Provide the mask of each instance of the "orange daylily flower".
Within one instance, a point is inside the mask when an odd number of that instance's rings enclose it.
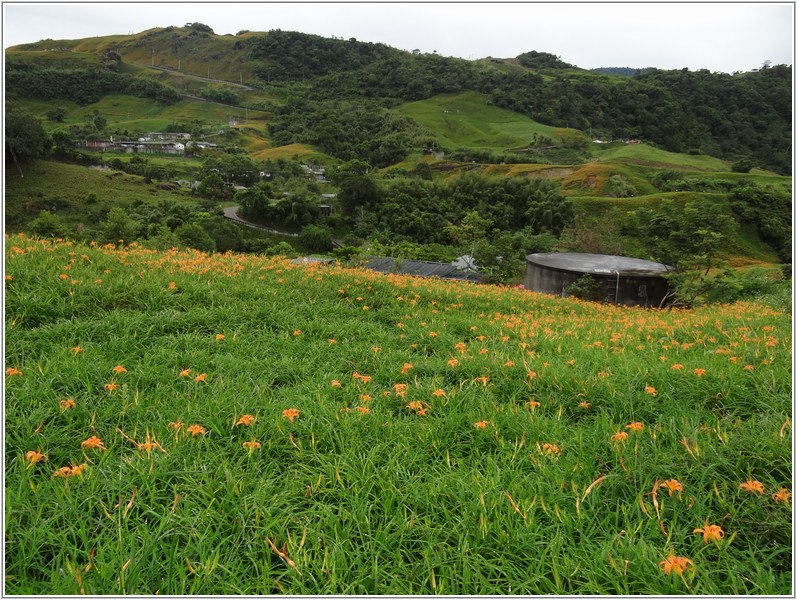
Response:
[[[661,483],[660,487],[666,488],[668,490],[669,496],[672,496],[672,493],[676,491],[680,492],[684,491],[682,485],[677,479],[668,479]]]
[[[6,376],[10,377],[17,376],[22,376],[23,372],[13,367],[8,367],[5,372]]]
[[[83,352],[85,350],[80,346],[76,346],[71,348],[71,351],[76,354],[79,353]]]
[[[432,395],[436,397],[440,397],[445,396],[446,392],[442,389],[437,389],[432,392]]]
[[[650,386],[646,385],[645,388],[644,392],[655,397],[659,394],[658,393],[655,387]]]
[[[241,425],[248,426],[252,424],[256,419],[252,414],[246,414],[241,416],[235,425],[237,426]]]
[[[531,409],[535,409],[541,406],[541,402],[532,399],[527,402],[526,401],[526,405],[530,407]]]
[[[32,465],[39,462],[47,461],[47,456],[41,453],[40,449],[36,451],[33,450],[29,451],[25,454],[25,458],[31,466]]]
[[[104,384],[104,389],[110,393],[112,392],[120,386],[118,384],[114,382],[109,382],[111,383]]]
[[[638,432],[643,430],[644,428],[644,424],[640,422],[633,422],[628,424],[625,428],[634,432]]]
[[[70,476],[72,472],[72,468],[68,466],[64,466],[66,467],[62,467],[54,472],[53,477],[68,477]]]
[[[180,370],[179,376],[181,377],[185,377],[190,375],[191,371],[191,369],[185,369],[181,371]]]
[[[215,335],[215,339],[218,341],[225,339],[225,335],[220,333]]]
[[[62,412],[63,411],[64,411],[71,408],[75,408],[76,404],[74,400],[70,398],[71,399],[67,399],[59,401],[59,406]]]
[[[453,358],[448,361],[448,365],[452,367],[456,367],[459,363],[459,362],[457,359]]]
[[[407,406],[410,410],[414,410],[417,414],[422,416],[426,415],[427,407],[422,402],[418,401],[411,401]]]
[[[701,533],[704,541],[706,544],[712,541],[718,542],[726,535],[720,525],[711,525],[706,522],[702,528],[697,528],[693,530],[693,533]]]
[[[667,575],[673,573],[677,575],[681,575],[688,569],[694,569],[694,563],[689,559],[684,557],[676,556],[671,553],[665,560],[660,561],[659,566],[665,573]]]
[[[402,374],[406,374],[409,370],[413,369],[413,365],[410,363],[404,363],[403,367],[402,368]]]
[[[362,414],[368,414],[371,412],[369,408],[362,406],[358,406],[360,407],[356,407],[355,411],[356,410]]]
[[[153,450],[157,448],[158,449],[165,453],[166,452],[153,436],[147,431],[146,436],[146,441],[141,443],[136,443],[137,450],[144,450],[149,454]]]
[[[67,478],[73,476],[78,476],[82,474],[87,464],[84,463],[80,465],[64,466],[54,472],[53,477],[63,477]]]
[[[611,441],[618,443],[625,442],[628,438],[628,433],[621,431],[617,432],[611,436]]]
[[[772,498],[777,502],[781,502],[787,504],[790,500],[792,495],[787,488],[781,488],[779,491],[772,494]]]
[[[95,435],[85,440],[81,444],[81,446],[89,449],[93,449],[106,450],[106,449],[101,439]]]
[[[542,443],[542,450],[545,454],[550,456],[552,455],[559,456],[561,453],[561,449],[557,445],[548,443]]]
[[[484,420],[482,421],[478,421],[474,423],[474,427],[478,429],[485,429],[488,423],[488,421]]]
[[[195,424],[188,427],[187,431],[194,437],[201,434],[204,435],[206,431],[205,427]]]
[[[302,333],[302,331],[298,329],[297,329],[293,331],[293,336],[297,336],[297,337],[301,335]]]
[[[701,368],[697,368],[695,369],[694,370],[694,374],[700,377],[704,375],[706,371],[704,371],[706,370]]]
[[[758,481],[754,480],[749,480],[744,482],[739,485],[739,489],[752,493],[758,493],[762,495],[764,494],[764,487],[762,483]]]
[[[672,371],[673,370],[681,370],[683,369],[683,365],[679,363],[676,363],[671,366]]]
[[[372,396],[368,394],[361,394],[359,397],[362,402],[366,403],[371,401],[372,400]]]
[[[201,382],[205,381],[207,377],[207,373],[202,373],[198,375],[193,379],[197,382]]]
[[[255,449],[261,448],[261,444],[255,440],[250,440],[252,441],[247,441],[242,443],[243,447],[248,449],[248,450],[252,451]]]
[[[583,409],[587,409],[590,407],[590,403],[586,401],[581,401],[578,406]]]
[[[167,427],[175,429],[177,431],[178,431],[182,428],[183,424],[182,422],[178,420],[179,421],[169,422]]]
[[[119,374],[122,373],[127,372],[126,368],[121,365],[116,365],[112,370],[115,374]]]
[[[340,388],[341,386],[340,380],[334,379],[331,382],[331,386],[336,388]]]
[[[407,384],[399,383],[398,383],[393,386],[395,390],[397,397],[405,397],[407,392]]]
[[[299,409],[294,408],[290,408],[283,411],[282,416],[288,419],[292,422],[301,415]]]

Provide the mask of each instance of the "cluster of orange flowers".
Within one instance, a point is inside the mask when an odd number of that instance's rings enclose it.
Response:
[[[534,371],[527,367],[527,357],[534,358],[533,345],[525,343],[536,337],[551,340],[559,338],[568,343],[581,344],[593,354],[621,350],[639,342],[638,349],[656,347],[660,361],[670,363],[668,355],[690,366],[675,361],[669,368],[673,377],[693,376],[710,379],[714,362],[697,368],[689,360],[689,350],[717,343],[717,339],[701,335],[700,327],[718,315],[707,315],[686,325],[674,319],[652,318],[622,307],[583,308],[598,311],[604,320],[621,331],[591,332],[575,319],[556,313],[567,309],[557,306],[546,306],[545,310],[537,310],[535,297],[528,292],[501,291],[526,309],[508,314],[497,312],[483,316],[486,325],[494,325],[504,343],[511,339],[516,339],[521,350],[520,355],[493,349],[493,364],[509,369],[522,362],[526,373],[525,384],[535,393],[534,387],[545,381],[548,363],[534,362]],[[267,261],[254,257],[209,256],[202,253],[156,253],[139,248],[117,249],[111,245],[107,251],[117,253],[122,261],[136,256],[147,267],[202,274],[212,272],[236,278],[249,266],[277,274],[296,268],[285,262]],[[729,362],[740,362],[747,373],[757,368],[736,356],[736,339],[763,344],[768,350],[782,345],[770,329],[762,328],[767,335],[762,335],[745,326],[739,328],[735,340],[727,331],[727,347],[713,347],[712,354],[728,356]],[[384,279],[398,289],[404,290],[398,300],[413,306],[422,297],[408,288],[439,292],[433,283],[420,284],[409,278],[391,275]],[[453,369],[465,365],[469,360],[490,354],[490,350],[474,343],[471,354],[467,342],[455,343],[446,363]],[[658,565],[665,574],[681,576],[695,569],[694,561],[671,553]],[[408,410],[420,416],[427,415],[432,406],[419,400],[408,401],[408,384],[394,383],[392,389]],[[719,543],[726,537],[722,526],[705,521],[691,532],[702,537],[704,544]],[[615,432],[610,438],[620,452],[623,444],[646,429],[643,423],[634,420]],[[467,288],[446,284],[446,292],[458,299],[462,296],[482,297],[496,292],[487,288]],[[444,339],[444,324],[422,322],[419,327],[436,329],[418,338],[422,344],[440,342]],[[198,423],[186,427],[178,421],[168,424],[178,434],[194,437],[207,435],[207,429]],[[680,499],[685,485],[672,477],[655,486]],[[738,485],[740,491],[762,496],[767,492],[760,481],[748,480]],[[83,464],[59,468],[52,477],[70,477],[82,474],[87,465]],[[554,458],[561,455],[563,449],[555,443],[542,443],[537,446],[540,454]],[[107,451],[103,440],[95,435],[83,441],[80,446],[86,450]],[[158,442],[148,433],[144,443],[134,443],[138,449],[149,452],[157,448],[165,452]],[[26,452],[25,461],[31,466],[48,460],[40,449]],[[775,503],[789,504],[792,494],[786,487],[770,494]],[[252,414],[243,414],[234,423],[233,428],[250,427],[258,420]],[[407,315],[396,326],[404,337],[412,332],[412,315]],[[195,374],[188,368],[179,372],[179,377],[192,377],[196,383],[206,382],[208,373]],[[282,417],[293,423],[301,416],[298,407],[282,410]],[[255,438],[242,442],[242,447],[251,453],[262,446]],[[371,376],[354,372],[351,377],[364,387],[371,382]],[[371,401],[375,389],[360,389],[359,399],[364,404]],[[7,367],[6,378],[22,377],[23,372],[14,367]],[[356,283],[375,281],[372,272],[363,271]],[[656,398],[660,392],[652,385],[646,384],[643,393]],[[600,380],[612,377],[611,371],[606,367],[593,376]],[[59,402],[62,411],[75,407],[75,401],[68,399]],[[491,423],[487,420],[473,422],[474,429],[486,430]],[[445,307],[441,299],[440,311],[454,310],[462,304],[453,302]],[[415,366],[406,361],[401,368],[401,375],[407,375]],[[111,369],[116,377],[128,372],[122,364]],[[121,385],[114,380],[104,386],[110,394]],[[439,388],[430,393],[436,398],[446,397],[446,390]],[[533,411],[542,404],[533,398],[525,404]],[[491,380],[486,374],[471,381],[485,385]],[[662,396],[667,397],[666,384],[652,378],[651,383],[662,386]],[[590,409],[590,402],[583,398],[577,405],[584,410]],[[628,333],[645,329],[647,340]],[[342,388],[341,380],[332,379],[331,388]],[[361,414],[371,413],[365,405],[355,408]],[[13,246],[10,252],[20,255],[27,251]],[[338,292],[345,300],[351,301],[342,286]],[[303,337],[302,329],[292,331],[293,338]],[[676,330],[686,336],[680,341],[674,340]],[[225,340],[225,334],[217,333],[214,338],[218,342]],[[84,351],[79,345],[71,349],[76,354]],[[372,346],[373,354],[381,352],[380,346]],[[473,339],[483,342],[488,337],[480,335]],[[363,296],[356,296],[358,303],[367,302]],[[177,285],[171,281],[168,288],[175,290]],[[301,267],[314,274],[313,267]],[[63,272],[62,279],[67,280],[71,277]],[[330,337],[329,344],[335,344],[336,340]],[[346,406],[340,411],[351,412]],[[572,358],[567,365],[576,364]],[[603,342],[593,337],[604,337]],[[284,283],[281,276],[276,282]],[[290,329],[284,333],[290,337]],[[765,358],[760,364],[768,364]]]
[[[62,467],[54,472],[53,477],[62,477],[67,478],[75,476],[81,476],[86,467],[86,463],[83,463],[79,465],[66,466]]]

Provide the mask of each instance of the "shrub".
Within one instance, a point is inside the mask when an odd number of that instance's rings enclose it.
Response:
[[[324,252],[331,249],[333,240],[332,231],[327,227],[316,225],[308,225],[303,227],[299,235],[299,241],[304,247],[312,251]]]
[[[565,289],[567,295],[584,300],[597,301],[601,300],[603,296],[603,291],[601,283],[586,273]]]

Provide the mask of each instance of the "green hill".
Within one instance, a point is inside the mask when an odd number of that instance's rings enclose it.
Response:
[[[579,129],[597,137],[642,139],[671,152],[699,152],[728,161],[751,157],[758,166],[784,174],[790,173],[791,67],[777,65],[755,72],[730,75],[697,72],[648,70],[634,77],[600,74],[561,63],[554,55],[531,51],[509,60],[466,61],[429,54],[411,54],[382,45],[281,31],[251,32],[220,36],[198,22],[187,26],[154,29],[130,36],[111,36],[79,40],[48,40],[6,50],[7,70],[20,60],[39,67],[57,65],[72,68],[99,64],[195,93],[216,84],[251,105],[268,102],[278,105],[293,98],[336,101],[369,98],[388,108],[399,102],[429,101],[436,96],[479,92],[491,105],[513,111],[549,128]],[[529,129],[507,124],[508,131],[496,125],[506,122],[499,118],[491,132],[469,123],[435,123],[443,128],[441,144],[446,145],[451,127],[463,129],[452,139],[472,140],[484,149],[502,145],[505,139],[524,135]],[[431,114],[420,106],[408,108],[426,120]],[[233,84],[248,84],[254,91],[228,89]],[[297,131],[287,143],[305,143]],[[212,84],[196,77],[227,81]],[[156,73],[151,67],[167,69]],[[311,127],[321,127],[321,119]]]

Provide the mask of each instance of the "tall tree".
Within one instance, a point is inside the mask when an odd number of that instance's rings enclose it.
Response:
[[[43,156],[50,152],[53,142],[44,130],[40,121],[32,115],[17,107],[6,107],[5,120],[5,142],[6,158],[10,157],[19,172],[20,177],[24,177],[21,165],[28,160]]]

